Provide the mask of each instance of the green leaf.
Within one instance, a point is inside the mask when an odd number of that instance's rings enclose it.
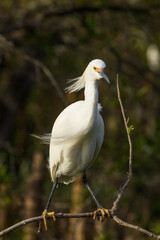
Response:
[[[134,129],[134,126],[132,125],[131,124],[128,128],[129,136]]]

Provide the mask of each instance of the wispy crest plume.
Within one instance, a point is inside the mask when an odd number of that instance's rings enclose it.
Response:
[[[66,88],[65,87],[65,91],[70,93],[79,91],[85,87],[85,83],[84,74],[83,75],[77,78],[72,79],[67,82],[72,84]]]

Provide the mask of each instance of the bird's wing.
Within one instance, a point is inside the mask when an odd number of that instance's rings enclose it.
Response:
[[[104,137],[104,123],[102,118],[100,114],[98,114],[96,126],[96,145],[94,155],[92,160],[89,166],[92,164],[97,157],[102,145]]]
[[[49,164],[52,178],[54,182],[54,180],[57,169],[60,162],[63,162],[63,155],[64,145],[69,143],[74,144],[77,142],[77,138],[79,140],[81,139],[81,135],[83,135],[82,130],[83,132],[83,130],[80,124],[84,122],[83,109],[83,101],[79,101],[77,102],[72,104],[63,110],[57,118],[53,126],[51,135],[50,144]]]
[[[83,101],[79,101],[77,102],[72,104],[65,108],[57,118],[53,126],[52,132],[51,135],[51,141],[56,144],[56,143],[60,143],[71,140],[73,139],[81,136],[84,135],[84,128],[85,128],[84,124],[85,120],[84,120],[86,116],[85,115],[86,113],[84,107]]]

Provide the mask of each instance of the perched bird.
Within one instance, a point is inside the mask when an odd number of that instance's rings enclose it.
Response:
[[[44,220],[45,229],[47,230],[46,215],[52,215],[53,219],[55,220],[54,212],[47,213],[51,200],[52,196],[58,183],[68,184],[72,182],[77,178],[79,174],[83,174],[83,181],[91,194],[97,206],[97,210],[94,213],[94,220],[98,211],[101,211],[102,216],[101,220],[103,220],[105,215],[108,214],[108,210],[101,207],[101,206],[95,197],[88,184],[86,176],[86,171],[97,156],[100,150],[104,136],[104,125],[103,120],[100,114],[101,106],[98,102],[98,82],[102,77],[110,84],[109,80],[104,71],[106,66],[105,62],[99,59],[95,59],[89,63],[81,77],[71,80],[71,85],[67,89],[69,93],[78,91],[84,88],[84,100],[75,102],[64,109],[57,118],[52,129],[51,135],[42,137],[42,140],[49,140],[49,165],[51,177],[53,181],[53,185],[51,193],[45,209],[42,215]]]

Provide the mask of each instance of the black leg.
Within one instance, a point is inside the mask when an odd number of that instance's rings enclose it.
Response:
[[[47,226],[46,217],[47,215],[51,215],[54,221],[56,220],[55,215],[55,213],[53,212],[48,213],[48,210],[52,197],[58,183],[58,178],[56,177],[54,182],[53,183],[52,189],[50,195],[45,209],[42,214],[43,219],[45,228],[47,231]],[[39,225],[38,232],[42,231],[41,230],[41,222],[40,220]]]
[[[86,175],[86,171],[84,171],[83,177],[83,181],[85,185],[90,193],[97,206],[97,208],[102,208],[98,201],[97,200],[90,187],[89,187]]]
[[[90,193],[97,206],[97,210],[95,211],[94,212],[93,216],[93,220],[97,219],[99,221],[104,221],[105,217],[110,217],[110,213],[109,210],[102,207],[97,200],[88,184],[87,178],[86,175],[86,171],[84,171],[83,177],[83,181]],[[97,214],[101,213],[101,215],[100,216]]]
[[[48,210],[49,206],[54,192],[58,183],[58,178],[56,177],[54,182],[53,183],[52,189],[47,203],[45,210],[49,211]]]

